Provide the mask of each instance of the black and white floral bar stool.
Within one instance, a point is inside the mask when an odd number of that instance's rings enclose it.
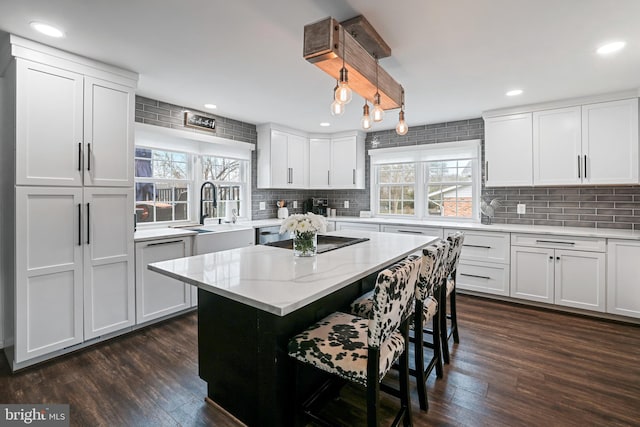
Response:
[[[450,354],[448,344],[449,338],[453,335],[454,342],[459,344],[459,338],[457,318],[456,297],[456,275],[462,247],[464,239],[464,233],[459,231],[447,236],[447,240],[450,244],[445,267],[444,284],[441,290],[440,312],[441,336],[443,344],[442,349],[444,363],[449,365],[450,359]],[[447,299],[449,300],[450,314],[447,314]],[[447,323],[447,319],[451,319],[451,327],[449,328]]]
[[[288,346],[289,355],[301,362],[365,387],[367,404],[367,426],[379,426],[379,404],[380,382],[395,362],[399,361],[400,371],[401,406],[393,425],[398,425],[402,419],[405,426],[411,425],[411,410],[409,386],[408,345],[408,319],[414,303],[415,286],[422,263],[422,257],[412,256],[384,270],[378,274],[373,294],[373,303],[371,319],[339,312],[333,313],[291,339]],[[315,414],[311,404],[302,406],[303,414],[323,424],[328,423]],[[305,402],[315,402],[317,398],[311,397]]]

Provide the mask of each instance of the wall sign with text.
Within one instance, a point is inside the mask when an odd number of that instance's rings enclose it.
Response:
[[[215,130],[215,119],[213,118],[195,114],[191,112],[184,112],[184,126],[188,127],[211,130]]]

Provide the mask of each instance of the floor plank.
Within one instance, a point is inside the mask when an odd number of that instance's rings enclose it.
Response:
[[[436,380],[434,374],[428,381],[429,412],[419,411],[415,389],[412,395],[415,426],[503,426],[526,425],[562,426],[640,426],[640,327],[475,297],[459,295],[458,308],[461,343],[452,347],[451,365],[446,366],[444,379]],[[70,403],[72,426],[238,426],[237,422],[204,401],[207,386],[198,376],[197,353],[197,315],[191,313],[11,375],[6,359],[0,359],[0,403]],[[343,425],[364,425],[364,401],[357,387],[346,387],[326,409]],[[398,404],[394,398],[383,395],[383,412],[388,422]]]

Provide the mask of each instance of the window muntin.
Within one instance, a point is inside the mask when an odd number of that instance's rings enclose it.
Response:
[[[189,197],[192,178],[191,167],[191,156],[187,153],[159,150],[142,147],[135,147],[135,158],[136,218],[139,223],[152,223],[178,221],[189,221]]]

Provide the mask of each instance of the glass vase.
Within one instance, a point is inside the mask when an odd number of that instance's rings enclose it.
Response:
[[[293,232],[293,252],[294,256],[303,257],[309,257],[317,255],[317,232],[308,231],[306,232]]]

